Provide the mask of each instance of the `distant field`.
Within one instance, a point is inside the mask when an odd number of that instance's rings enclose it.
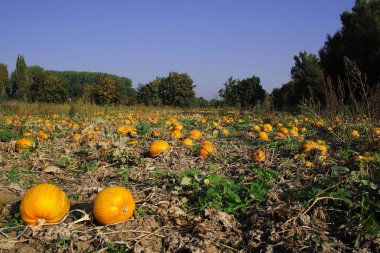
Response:
[[[0,106],[0,189],[3,206],[0,215],[0,252],[237,252],[345,252],[360,248],[369,252],[380,252],[380,208],[380,124],[364,120],[356,122],[340,117],[330,120],[313,115],[292,115],[276,113],[260,114],[250,111],[207,109],[184,110],[167,108],[110,106],[106,107],[76,104],[55,105],[9,102]],[[23,225],[19,209],[20,202],[28,189],[38,184],[47,182],[58,186],[69,196],[71,211],[63,220],[53,225],[36,227]],[[130,190],[137,204],[132,218],[123,223],[102,226],[93,216],[93,202],[99,191],[114,184]],[[169,145],[169,150],[153,152],[150,146],[156,140],[165,140]],[[32,144],[17,146],[21,137],[30,140]],[[201,136],[190,130],[200,130]]]

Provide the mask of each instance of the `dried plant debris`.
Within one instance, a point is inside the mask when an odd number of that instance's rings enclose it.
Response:
[[[207,111],[183,112],[166,110],[140,113],[119,111],[90,115],[77,115],[71,118],[64,115],[2,115],[0,119],[0,135],[11,136],[0,140],[0,252],[231,252],[380,252],[380,154],[376,142],[380,137],[380,126],[370,122],[349,124],[302,116],[270,115],[270,128],[263,119],[248,112],[227,112]],[[57,185],[70,197],[71,210],[65,218],[56,224],[33,227],[24,225],[19,212],[20,201],[28,189],[37,184],[45,182]],[[131,219],[126,222],[102,226],[95,220],[92,209],[95,197],[104,188],[116,185],[124,186],[132,192],[136,203],[136,209]],[[165,140],[170,146],[153,158],[149,154],[149,147],[155,140]],[[15,151],[16,140],[26,134],[36,142],[32,149],[23,145],[23,151]],[[193,139],[190,146],[181,143],[194,128],[202,132],[202,139]],[[211,142],[215,150],[200,158],[199,153],[204,141]],[[52,134],[53,138],[39,140],[35,137],[41,129]],[[251,154],[258,149],[265,154],[260,161],[252,161]],[[173,139],[172,130],[179,130],[183,136],[179,139]],[[260,131],[267,132],[268,141],[257,136]]]

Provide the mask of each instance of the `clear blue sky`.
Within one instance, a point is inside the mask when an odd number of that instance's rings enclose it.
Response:
[[[165,76],[171,71],[186,72],[195,80],[197,96],[202,96],[208,99],[215,97],[229,76],[242,79],[255,75],[260,77],[262,86],[269,92],[290,80],[290,69],[294,63],[293,58],[302,49],[314,54],[322,47],[328,33],[332,34],[341,27],[340,14],[346,10],[350,11],[354,4],[355,0],[197,0],[138,0],[132,1],[124,0],[66,0],[62,1],[46,0],[2,0],[0,10],[0,62],[8,65],[9,71],[13,71],[18,53],[24,55],[27,65],[39,65],[49,70],[69,70],[107,72],[131,78],[135,88],[140,83],[146,83],[158,76]]]

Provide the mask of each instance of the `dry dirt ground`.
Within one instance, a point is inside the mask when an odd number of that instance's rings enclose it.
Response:
[[[154,113],[148,115],[116,113],[68,117],[60,115],[40,116],[3,116],[0,120],[2,132],[0,146],[0,190],[4,206],[0,212],[0,252],[221,252],[380,252],[380,240],[378,232],[362,233],[363,217],[354,218],[366,211],[361,206],[359,187],[366,188],[352,179],[348,170],[372,174],[379,168],[378,151],[367,145],[367,138],[376,138],[371,134],[361,137],[347,149],[341,137],[328,133],[314,121],[298,117],[274,116],[270,119],[238,114],[218,115],[206,112],[177,114],[177,120],[171,120],[184,126],[182,132],[185,137],[190,129],[200,129],[204,136],[191,148],[184,146],[180,140],[171,140],[168,120],[173,118],[173,114]],[[69,196],[71,203],[70,212],[66,218],[57,224],[37,228],[23,225],[19,212],[19,204],[24,194],[31,187],[44,181],[57,185]],[[124,223],[103,226],[97,223],[92,214],[93,201],[100,190],[113,185],[121,185],[131,190],[136,202],[136,210],[132,218]],[[15,140],[28,129],[35,134],[40,130],[51,131],[53,139],[39,141],[38,149],[25,153],[15,153]],[[303,157],[298,156],[304,140],[323,140],[329,148],[328,156],[324,157],[317,150]],[[169,151],[156,158],[150,158],[147,152],[150,144],[157,139],[167,140],[171,146]],[[208,140],[215,144],[217,153],[208,159],[199,158],[197,153],[202,140]],[[257,138],[257,132],[251,129],[255,125],[261,127],[267,122],[274,126],[268,142]],[[288,128],[298,127],[299,137],[275,138],[278,131],[277,122]],[[131,125],[136,126],[138,135],[133,137],[118,133],[117,129],[127,119],[132,119]],[[374,158],[369,162],[349,163],[353,155],[367,152]],[[251,152],[261,147],[267,156],[265,162],[259,163],[252,161]],[[150,132],[155,129],[161,132],[161,137],[151,137]],[[379,205],[379,191],[370,199]],[[378,221],[379,215],[378,210],[373,210],[373,220]],[[138,144],[127,145],[129,139],[138,139]],[[374,189],[378,190],[378,182],[370,179]],[[314,163],[312,168],[305,167],[306,160]],[[228,129],[228,135],[221,135],[221,129]],[[81,134],[78,140],[73,139],[73,133]],[[230,193],[239,195],[226,197]],[[210,177],[211,183],[204,183]]]

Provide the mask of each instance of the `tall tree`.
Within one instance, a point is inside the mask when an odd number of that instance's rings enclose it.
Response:
[[[143,85],[144,84],[139,85],[138,89],[137,90],[137,98],[139,103],[143,103],[146,105],[150,105],[157,106],[161,105],[161,100],[159,96],[159,92],[158,91],[160,82],[162,78],[157,76],[154,80],[147,84]]]
[[[218,92],[220,97],[222,98],[224,103],[231,106],[235,106],[236,104],[240,102],[239,99],[238,88],[239,90],[238,84],[239,86],[239,80],[235,79],[232,78],[234,77],[229,77],[227,81],[224,85],[224,88],[223,88]]]
[[[67,101],[68,99],[68,90],[67,81],[61,77],[57,75],[53,74],[47,74],[43,76],[42,84],[41,82],[37,87],[37,90],[35,94],[35,101],[53,103],[63,103]]]
[[[302,99],[308,99],[312,98],[316,101],[323,102],[323,94],[321,90],[321,85],[323,81],[323,73],[319,65],[319,60],[317,56],[313,54],[309,54],[305,51],[301,51],[298,56],[294,56],[295,65],[291,69],[291,74],[294,87],[293,89],[292,100],[296,103],[300,103]]]
[[[8,97],[9,85],[9,75],[7,67],[8,66],[4,64],[0,64],[0,98],[4,98]]]
[[[186,107],[190,106],[195,97],[195,93],[194,91],[195,85],[193,85],[193,81],[189,75],[185,73],[170,72],[168,76],[160,79],[158,89],[158,93],[163,105],[177,106],[182,107]]]
[[[30,88],[32,84],[32,80],[31,75],[28,68],[22,55],[17,56],[16,68],[14,71],[11,75],[11,89],[10,94],[13,98],[25,101],[29,101],[30,99]]]
[[[351,61],[355,61],[358,68],[365,73],[368,79],[368,85],[373,88],[380,80],[380,0],[357,0],[351,12],[344,12],[341,16],[342,28],[332,36],[328,36],[324,46],[320,51],[321,64],[326,73],[336,81],[339,77],[343,78],[345,74],[345,66],[344,57],[348,57]]]
[[[41,66],[34,65],[28,67],[30,73],[32,78],[32,84],[30,89],[31,95],[31,101],[35,102],[41,100],[43,102],[44,98],[43,94],[40,94],[43,87],[45,83],[46,76],[48,75]]]
[[[105,77],[96,85],[95,96],[95,102],[98,104],[108,104],[117,103],[119,98],[119,88],[116,81],[113,79],[109,77]]]
[[[252,77],[241,80],[236,80],[230,77],[224,85],[224,87],[219,92],[220,97],[222,97],[224,102],[229,105],[234,106],[238,105],[244,108],[255,106],[259,102],[264,101],[266,93],[260,84],[260,78],[256,76],[252,76]]]

